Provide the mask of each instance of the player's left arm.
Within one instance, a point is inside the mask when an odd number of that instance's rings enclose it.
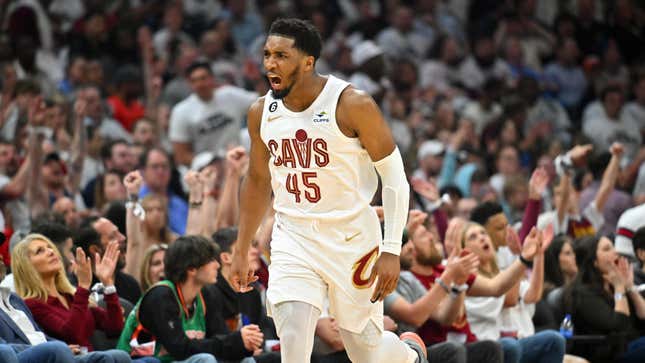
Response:
[[[409,206],[409,186],[404,169],[401,155],[394,142],[391,132],[376,103],[367,93],[348,87],[341,96],[337,110],[337,118],[342,131],[346,133],[350,133],[357,137],[370,156],[381,178],[384,215],[384,238],[380,249],[381,253],[372,270],[370,281],[378,277],[377,284],[371,301],[381,300],[396,288],[400,270],[399,256],[401,249],[402,234],[406,223]]]

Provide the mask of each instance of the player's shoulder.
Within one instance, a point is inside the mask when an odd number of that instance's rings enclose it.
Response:
[[[370,115],[374,113],[374,111],[378,110],[378,106],[370,94],[362,90],[357,89],[350,85],[343,90],[338,101],[337,112],[337,117],[344,119],[348,118],[352,119],[359,115]]]
[[[249,108],[249,112],[250,116],[252,114],[257,116],[261,116],[264,106],[265,100],[265,96],[260,96],[253,102]]]
[[[265,100],[265,96],[261,96],[256,99],[250,106],[248,112],[247,119],[249,130],[254,129],[259,129],[260,124],[264,107]]]

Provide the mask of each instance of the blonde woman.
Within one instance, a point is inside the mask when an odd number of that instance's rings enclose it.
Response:
[[[164,266],[164,259],[166,251],[169,247],[165,244],[160,244],[156,245],[152,245],[146,250],[140,272],[140,279],[142,290],[145,292],[150,287],[156,283],[164,279],[165,275]]]
[[[68,343],[85,347],[90,353],[93,349],[90,339],[96,328],[100,329],[109,335],[119,335],[123,327],[123,318],[117,293],[114,287],[113,275],[119,253],[118,242],[112,241],[108,245],[103,256],[95,255],[95,274],[105,287],[105,295],[106,309],[98,307],[90,298],[90,286],[92,279],[92,263],[81,248],[77,248],[74,269],[78,282],[78,287],[74,288],[66,276],[61,256],[56,247],[47,237],[37,234],[30,234],[17,244],[12,253],[12,266],[15,278],[16,291],[25,301],[37,322],[47,334]],[[84,362],[131,362],[129,356],[121,351],[111,350],[88,354]]]
[[[154,194],[150,194],[142,199],[141,203],[146,213],[146,216],[143,222],[143,228],[144,240],[146,244],[157,244],[161,243],[170,244],[179,236],[171,231],[168,226],[168,211],[167,198]]]

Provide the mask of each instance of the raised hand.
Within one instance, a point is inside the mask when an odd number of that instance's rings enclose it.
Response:
[[[110,286],[114,285],[114,273],[120,252],[119,249],[119,245],[118,241],[114,240],[109,242],[102,258],[99,253],[95,253],[95,274],[104,286]]]
[[[509,225],[507,225],[506,230],[506,236],[505,238],[506,244],[509,248],[513,254],[517,255],[521,253],[522,250],[521,243],[519,236],[517,232],[514,228]]]
[[[74,105],[74,114],[77,120],[81,120],[84,119],[87,114],[87,102],[84,97],[78,97],[75,102]]]
[[[411,179],[411,183],[413,190],[429,201],[434,202],[439,199],[439,192],[437,187],[435,183],[430,181],[427,181],[421,178],[415,178],[417,177]]]
[[[92,281],[92,269],[91,262],[90,258],[86,256],[82,248],[78,247],[76,251],[75,261],[73,262],[74,266],[74,270],[78,281],[78,286],[85,289],[89,289]]]
[[[44,126],[46,118],[46,106],[41,95],[33,99],[29,102],[28,109],[28,121],[29,125],[33,127],[37,127]]]
[[[625,289],[631,288],[634,284],[634,273],[633,269],[630,264],[625,257],[620,257],[618,261],[617,270],[621,277],[625,285]]]
[[[202,189],[203,185],[200,175],[197,171],[191,170],[185,174],[184,179],[184,180],[190,191],[194,191],[198,189]]]
[[[463,229],[468,221],[460,217],[454,217],[449,221],[445,237],[444,246],[448,255],[452,254],[453,249],[458,253],[462,251],[461,241],[463,233]]]
[[[447,260],[445,273],[449,275],[454,283],[460,285],[465,283],[470,275],[476,274],[479,266],[479,258],[473,253],[465,249],[459,252],[453,249],[453,251]]]
[[[622,156],[622,155],[624,151],[624,147],[621,143],[615,142],[611,145],[609,152],[614,156],[618,157]]]
[[[244,147],[239,146],[229,150],[226,155],[226,160],[227,170],[234,173],[236,175],[242,175],[246,172],[246,168],[248,167],[249,158]]]
[[[540,167],[535,169],[531,176],[529,183],[529,198],[535,200],[540,200],[542,194],[546,188],[549,182],[549,177],[547,171],[542,167]]]
[[[603,274],[603,278],[607,281],[616,289],[621,289],[626,287],[627,281],[627,272],[624,271],[625,265],[629,266],[622,256],[618,261],[617,265],[613,263],[609,264],[607,273]]]
[[[581,164],[583,162],[585,157],[592,151],[593,147],[590,143],[585,145],[577,145],[572,148],[568,153],[573,163],[577,165]]]
[[[123,182],[129,195],[138,195],[141,187],[143,184],[143,179],[140,172],[136,170],[127,174],[124,178]]]
[[[424,223],[428,215],[423,211],[416,209],[414,209],[409,211],[408,221],[406,225],[406,229],[409,237],[411,237],[415,229]]]
[[[540,243],[537,229],[534,226],[524,241],[524,244],[521,251],[521,256],[528,261],[532,261],[534,257],[538,252],[540,248]]]
[[[217,169],[213,166],[208,166],[200,170],[199,177],[203,184],[204,191],[205,195],[210,193],[217,188],[217,184],[218,178]]]

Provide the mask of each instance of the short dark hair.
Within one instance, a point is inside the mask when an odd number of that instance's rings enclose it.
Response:
[[[601,95],[600,100],[604,102],[607,96],[612,93],[617,93],[621,95],[622,96],[624,96],[625,92],[621,85],[613,84],[609,84],[601,90]]]
[[[102,145],[100,151],[101,159],[103,160],[107,160],[111,158],[112,156],[112,150],[115,145],[121,144],[128,145],[127,141],[123,139],[114,139],[116,140],[111,140],[107,142]]]
[[[496,202],[489,201],[481,204],[474,208],[471,214],[471,221],[475,222],[483,226],[488,222],[489,218],[495,215],[503,212],[502,206]]]
[[[274,35],[286,37],[294,39],[294,47],[299,50],[311,56],[316,60],[320,57],[322,46],[322,40],[319,32],[311,22],[295,18],[281,18],[276,20],[272,23],[268,33],[269,36]]]
[[[30,233],[35,233],[43,235],[51,240],[54,244],[59,245],[65,242],[69,238],[73,237],[71,230],[66,226],[62,224],[55,222],[49,221],[45,221],[35,226],[31,229]]]
[[[23,79],[17,81],[15,87],[15,92],[14,90],[16,96],[23,94],[30,94],[37,95],[41,93],[41,88],[35,80],[31,79]]]
[[[185,73],[185,78],[189,78],[192,73],[196,70],[199,69],[203,69],[207,71],[211,76],[214,75],[211,67],[210,64],[204,61],[195,61],[186,68]]]
[[[645,250],[645,227],[640,227],[640,228],[636,230],[633,236],[632,240],[634,251],[635,252],[640,249]]]
[[[219,254],[219,249],[215,243],[202,236],[194,235],[180,237],[170,245],[164,257],[165,273],[166,278],[174,283],[180,283],[185,281],[187,277],[187,270],[194,268],[199,268],[218,258]]]
[[[171,157],[167,151],[160,147],[155,147],[147,148],[141,155],[139,161],[139,168],[145,168],[148,159],[151,152],[153,151],[157,151],[161,153],[166,156],[167,160],[168,159],[171,166],[172,168],[173,164],[172,161],[173,161]]]
[[[212,237],[213,241],[219,245],[221,249],[221,252],[228,252],[228,253],[232,252],[232,248],[233,244],[237,241],[238,233],[238,229],[235,227],[228,227],[226,228],[220,229],[213,234]]]
[[[101,246],[101,238],[98,232],[94,228],[90,226],[91,227],[84,227],[79,230],[74,239],[74,241],[77,246],[82,248],[85,254],[89,256],[89,250],[90,246]]]

